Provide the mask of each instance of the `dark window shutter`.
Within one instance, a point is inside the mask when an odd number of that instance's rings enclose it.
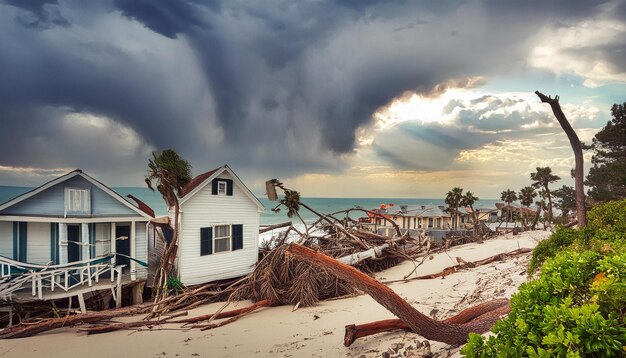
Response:
[[[244,248],[243,247],[243,225],[239,224],[235,225],[232,225],[232,251],[236,250]]]
[[[58,223],[51,223],[50,226],[50,259],[54,264],[58,264],[58,231],[59,233]]]
[[[227,179],[225,180],[227,184],[227,188],[226,192],[227,196],[232,196],[233,194],[233,180],[229,179]]]
[[[89,248],[90,254],[90,258],[95,258],[96,256],[96,224],[94,223],[90,223],[89,226],[89,244],[90,244]]]
[[[27,222],[19,222],[19,261],[26,262],[27,260]]]
[[[218,193],[218,181],[219,180],[215,179],[213,180],[212,181],[212,195],[217,195]]]
[[[212,229],[211,227],[207,227],[205,228],[201,228],[200,231],[200,252],[201,256],[204,255],[208,255],[212,254]]]
[[[13,259],[19,261],[18,246],[18,222],[13,222]]]

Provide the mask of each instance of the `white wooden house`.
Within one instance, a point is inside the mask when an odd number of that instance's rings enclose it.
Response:
[[[190,181],[181,194],[179,200],[180,205],[179,224],[180,232],[179,247],[176,264],[176,272],[183,285],[191,285],[241,276],[250,273],[258,259],[258,245],[260,213],[264,212],[264,207],[256,197],[243,183],[229,166],[224,166],[199,175]],[[162,251],[157,239],[151,239],[150,265],[152,269]],[[171,223],[174,219],[174,208],[169,208],[169,217]]]
[[[122,285],[129,284],[139,286],[138,295],[147,275],[147,268],[141,264],[147,262],[147,226],[152,216],[143,203],[126,199],[97,180],[79,170],[74,170],[0,205],[0,299],[18,301],[57,299],[77,295],[84,309],[83,294],[117,287],[115,298],[120,305]]]

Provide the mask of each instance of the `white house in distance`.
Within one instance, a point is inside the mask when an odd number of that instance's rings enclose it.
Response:
[[[100,290],[117,291],[113,296],[119,306],[121,302],[121,285],[133,285],[139,299],[147,274],[146,262],[148,249],[146,229],[153,215],[146,205],[137,200],[131,202],[95,179],[79,170],[75,170],[0,205],[0,299],[14,301],[44,300],[78,296],[83,310],[84,302],[83,294]]]
[[[243,183],[227,164],[218,168],[196,176],[184,189],[179,198],[180,209],[179,220],[180,238],[176,266],[176,271],[181,282],[186,286],[242,276],[250,272],[258,259],[258,245],[260,213],[264,212],[264,207],[258,199]],[[152,264],[162,251],[155,239],[150,260]],[[174,208],[169,208],[169,221],[174,222]]]

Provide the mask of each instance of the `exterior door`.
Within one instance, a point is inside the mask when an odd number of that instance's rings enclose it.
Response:
[[[130,225],[121,225],[117,224],[115,232],[116,242],[116,252],[122,254],[116,257],[116,265],[125,265],[123,271],[128,271],[130,267],[130,259],[127,257],[130,256]]]
[[[68,252],[68,262],[75,262],[81,260],[81,250],[82,246],[81,244],[80,225],[67,225],[67,238],[68,244],[67,248]]]

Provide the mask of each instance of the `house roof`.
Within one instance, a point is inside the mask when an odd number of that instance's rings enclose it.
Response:
[[[63,182],[76,176],[80,176],[103,191],[143,217],[150,218],[150,217],[147,213],[135,206],[119,194],[98,180],[86,174],[79,169],[75,169],[67,174],[60,176],[10,200],[0,205],[0,211],[12,206],[29,198],[59,183]],[[145,203],[144,205],[149,208]]]
[[[179,204],[181,205],[207,185],[215,178],[217,177],[225,171],[228,171],[232,176],[237,185],[242,188],[244,193],[255,203],[260,210],[264,209],[263,205],[259,200],[245,185],[232,169],[227,164],[199,175],[192,179],[184,189],[180,196]]]
[[[193,178],[183,189],[179,196],[182,198],[188,194],[192,191],[198,186],[203,183],[206,179],[210,177],[216,172],[220,169],[224,168],[223,167],[219,167],[214,169],[207,172],[201,174]]]
[[[153,218],[155,217],[155,215],[154,210],[138,198],[132,195],[133,194],[128,194],[127,197],[133,200],[137,203],[137,207],[144,212]]]
[[[392,207],[387,207],[386,209],[374,210],[376,212],[386,215],[400,216],[423,217],[450,217],[450,212],[445,211],[445,207],[441,206],[431,205],[396,205]],[[458,212],[462,214],[464,212]]]

